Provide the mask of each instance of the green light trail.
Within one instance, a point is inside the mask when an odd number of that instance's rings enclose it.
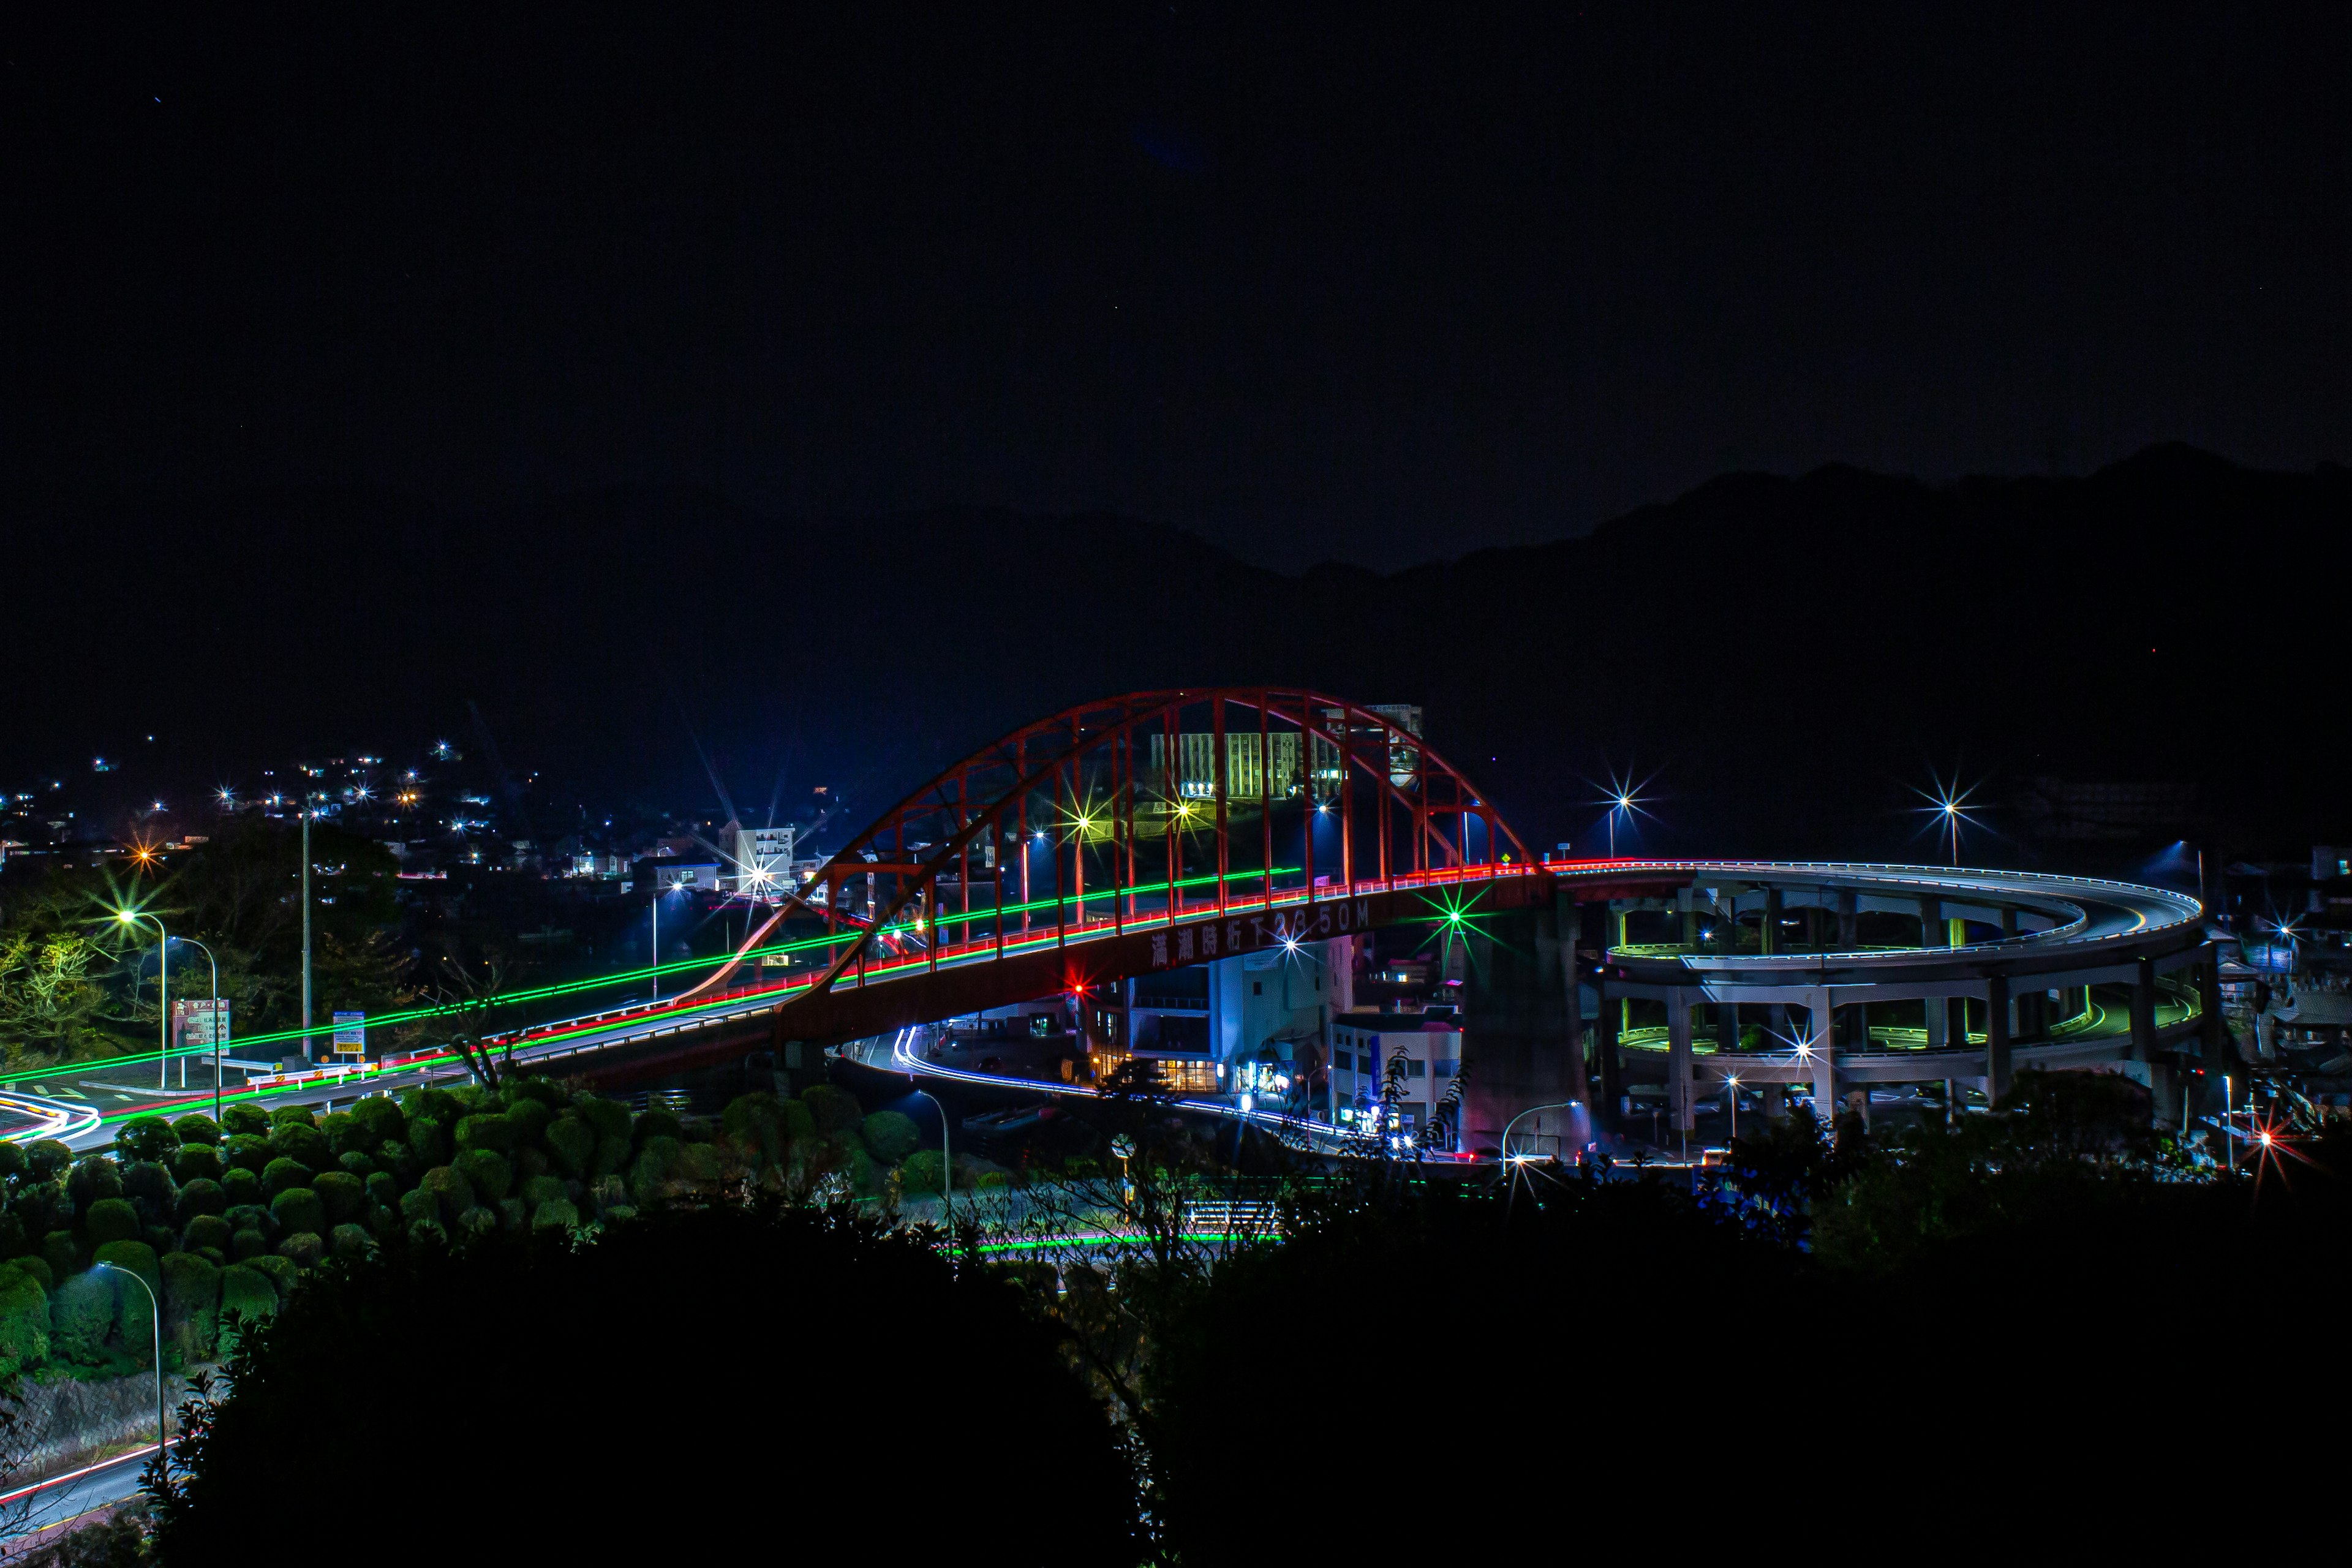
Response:
[[[831,933],[772,945],[720,958],[697,957],[505,994],[474,1002],[439,1005],[369,1016],[368,1028],[386,1027],[468,1014],[490,1015],[499,1008],[632,984],[653,978],[835,947],[856,938],[855,931]],[[206,1054],[211,1047],[199,1046],[171,1051],[144,1051],[0,1074],[0,1087],[73,1073],[100,1072]],[[1056,911],[1075,903],[1082,920],[1086,907],[1129,894],[1164,893],[1170,884],[1160,881],[1079,895],[1068,894],[971,911],[969,922],[1049,910]],[[330,1024],[266,1032],[231,1040],[229,1049],[294,1042],[331,1035],[335,1026]],[[1226,873],[1225,883],[1265,881],[1300,870],[1297,867]],[[1024,950],[1057,938],[1050,935],[1006,941],[1006,952]],[[887,937],[914,933],[918,928],[909,921],[881,928],[878,935]],[[950,913],[929,921],[933,928],[967,924],[964,914]],[[1215,873],[1177,879],[1179,889],[1215,883]],[[677,1016],[697,1010],[680,1009]]]

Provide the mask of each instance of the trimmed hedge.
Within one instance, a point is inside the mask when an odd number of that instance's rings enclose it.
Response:
[[[292,1233],[280,1242],[277,1250],[279,1258],[303,1268],[314,1267],[327,1255],[327,1245],[324,1237],[315,1230]]]
[[[36,1140],[24,1147],[31,1175],[37,1180],[48,1180],[70,1164],[73,1152],[62,1141],[52,1139]]]
[[[453,1163],[454,1168],[464,1175],[472,1189],[483,1202],[494,1204],[507,1196],[513,1184],[513,1168],[508,1160],[491,1149],[478,1146],[459,1154]]]
[[[50,1317],[47,1295],[39,1280],[19,1267],[0,1265],[0,1377],[13,1376],[25,1368],[46,1361],[50,1353]]]
[[[279,1304],[278,1293],[268,1275],[250,1264],[232,1264],[222,1270],[220,1279],[220,1315],[225,1326],[236,1314],[257,1319],[273,1317]]]
[[[216,1215],[197,1215],[190,1219],[184,1231],[182,1247],[191,1252],[205,1247],[215,1247],[226,1254],[234,1245],[234,1230],[226,1219]]]
[[[445,1164],[453,1152],[446,1131],[446,1124],[434,1118],[418,1116],[408,1121],[406,1145],[415,1159],[428,1168]]]
[[[221,1268],[203,1257],[190,1251],[164,1253],[159,1263],[164,1285],[165,1335],[187,1363],[209,1360],[215,1352]]]
[[[311,1168],[290,1157],[281,1156],[270,1160],[261,1173],[262,1189],[272,1202],[286,1191],[296,1188],[307,1188],[310,1185],[313,1174]]]
[[[67,1192],[73,1200],[77,1212],[87,1212],[92,1205],[103,1199],[120,1197],[122,1192],[120,1169],[110,1158],[100,1153],[82,1158],[73,1167],[67,1182]]]
[[[600,1142],[608,1137],[629,1141],[633,1131],[631,1116],[626,1107],[619,1102],[601,1096],[583,1093],[573,1098],[571,1109],[593,1129]]]
[[[269,1130],[269,1118],[262,1109],[250,1103],[236,1103],[225,1108],[219,1121],[226,1135],[255,1135],[266,1137]]]
[[[311,1184],[324,1207],[329,1226],[355,1220],[367,1205],[366,1188],[360,1178],[343,1171],[331,1171],[320,1174]]]
[[[597,1147],[597,1136],[594,1128],[583,1118],[572,1112],[553,1119],[542,1131],[541,1141],[558,1171],[567,1177],[578,1178],[586,1175]]]
[[[248,1133],[232,1133],[224,1142],[222,1148],[223,1156],[229,1167],[248,1170],[258,1176],[275,1157],[267,1138]]]
[[[198,1180],[218,1181],[224,1168],[219,1150],[211,1143],[193,1142],[184,1144],[173,1152],[170,1166],[175,1178],[183,1184]]]
[[[288,1234],[303,1233],[322,1234],[327,1227],[327,1210],[317,1192],[308,1187],[293,1187],[280,1193],[272,1200],[271,1212],[282,1232]]]
[[[93,1246],[135,1238],[142,1232],[142,1225],[136,1207],[128,1200],[119,1197],[100,1198],[89,1205],[84,1216],[83,1230]]]
[[[940,1192],[946,1163],[940,1151],[920,1150],[906,1157],[899,1167],[901,1192],[908,1194],[931,1194]]]
[[[374,1249],[374,1240],[364,1227],[356,1224],[344,1223],[335,1226],[328,1236],[330,1252],[336,1258],[355,1260],[365,1257]]]
[[[876,1159],[885,1164],[898,1164],[921,1145],[920,1134],[912,1120],[898,1112],[884,1110],[866,1117],[861,1131],[866,1147]]]
[[[37,1256],[28,1255],[9,1260],[12,1265],[39,1281],[45,1291],[55,1290],[57,1278],[45,1259]]]
[[[174,1120],[172,1126],[183,1147],[196,1143],[210,1145],[218,1143],[222,1136],[221,1127],[210,1117],[201,1113],[190,1113]]]
[[[530,1223],[533,1231],[569,1231],[580,1223],[579,1212],[573,1204],[562,1196],[541,1201],[533,1211]]]
[[[456,1143],[461,1152],[482,1149],[503,1153],[515,1146],[518,1131],[516,1124],[504,1114],[477,1113],[462,1118],[456,1126]]]
[[[818,1084],[805,1090],[801,1097],[814,1119],[816,1132],[827,1136],[843,1132],[855,1132],[864,1118],[854,1094],[835,1085]]]
[[[461,1173],[450,1166],[441,1166],[426,1172],[419,1184],[419,1190],[428,1194],[436,1203],[439,1216],[446,1222],[454,1221],[474,1205],[474,1194],[467,1178]]]
[[[165,1119],[156,1115],[143,1115],[129,1119],[118,1130],[115,1144],[116,1157],[134,1162],[163,1160],[179,1145],[181,1139]]]
[[[258,1173],[239,1165],[223,1173],[220,1183],[230,1206],[257,1205],[263,1201],[265,1195]]]
[[[95,1365],[105,1360],[105,1344],[115,1321],[116,1302],[112,1286],[102,1274],[83,1272],[63,1281],[51,1301],[51,1353],[78,1364]]]
[[[523,1098],[510,1101],[505,1116],[513,1130],[515,1145],[539,1141],[554,1114],[547,1104],[535,1099]]]
[[[274,1129],[269,1138],[270,1147],[278,1156],[296,1162],[313,1173],[328,1168],[334,1163],[334,1153],[326,1136],[305,1121],[282,1122]]]

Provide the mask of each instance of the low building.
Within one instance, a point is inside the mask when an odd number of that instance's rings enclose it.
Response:
[[[1418,1133],[1429,1125],[1433,1108],[1442,1101],[1463,1066],[1463,1032],[1457,1012],[1449,1006],[1420,1012],[1344,1012],[1331,1019],[1332,1049],[1331,1092],[1339,1125],[1349,1125],[1382,1101],[1391,1062],[1402,1064],[1401,1131]]]

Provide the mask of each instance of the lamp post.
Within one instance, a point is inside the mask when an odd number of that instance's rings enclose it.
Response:
[[[1737,1141],[1737,1091],[1738,1081],[1736,1076],[1727,1074],[1725,1080],[1727,1097],[1729,1101],[1730,1134],[1732,1141]]]
[[[142,911],[121,909],[115,916],[119,923],[134,927],[142,921],[152,921],[159,934],[159,1088],[168,1088],[169,1062],[169,1033],[168,946],[171,940],[160,917]]]
[[[943,1207],[949,1203],[951,1185],[951,1153],[949,1142],[950,1134],[947,1114],[942,1104],[930,1092],[916,1088],[912,1092],[930,1101],[940,1116],[942,1131],[942,1195]]]
[[[301,825],[301,942],[302,962],[300,997],[303,1052],[306,1061],[313,1057],[312,1026],[312,938],[310,886],[312,867],[310,847],[310,813],[307,790],[299,815]]]
[[[1571,1100],[1529,1107],[1516,1115],[1507,1123],[1501,1144],[1500,1160],[1507,1167],[1511,1158],[1508,1148],[1509,1136],[1517,1121],[1532,1114],[1549,1110],[1581,1110],[1581,1102]]]
[[[165,1395],[160,1350],[160,1332],[161,1314],[160,1300],[154,1289],[136,1271],[106,1262],[99,1262],[95,1268],[134,1279],[150,1298],[152,1310],[152,1325],[153,1333],[154,1371],[158,1415],[158,1439],[159,1470],[162,1467],[167,1439]]]
[[[220,1110],[221,1086],[220,1057],[222,1049],[219,1025],[216,958],[206,944],[196,939],[182,937],[178,940],[198,947],[207,957],[211,975],[210,994],[212,1004],[211,1025],[213,1052],[215,1067],[215,1119],[217,1123]],[[184,1054],[181,1058],[182,1088],[185,1088],[185,1058]]]

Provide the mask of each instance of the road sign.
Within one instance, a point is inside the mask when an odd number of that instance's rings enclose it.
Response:
[[[360,1055],[365,1052],[365,1013],[338,1011],[333,1014],[332,1050],[338,1055]]]
[[[227,998],[176,999],[173,1004],[173,1026],[177,1044],[181,1048],[216,1047],[226,1044],[230,1037],[230,1003]]]

